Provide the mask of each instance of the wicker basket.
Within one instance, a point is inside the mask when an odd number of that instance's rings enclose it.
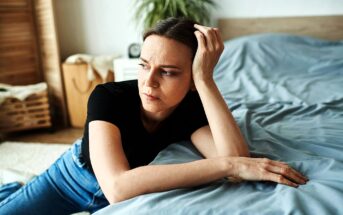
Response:
[[[47,92],[43,90],[43,92],[33,94],[28,97],[23,101],[21,101],[15,98],[7,98],[0,106],[0,132],[10,132],[15,131],[26,130],[36,128],[44,128],[51,127],[51,122]]]

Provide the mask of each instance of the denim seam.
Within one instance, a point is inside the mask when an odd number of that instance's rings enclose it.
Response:
[[[58,188],[53,182],[50,178],[51,178],[50,174],[49,172],[47,179],[50,184],[54,189],[60,196],[63,199],[71,204],[77,208],[80,208],[80,205],[77,205],[76,203],[69,199],[64,197],[63,193],[60,192]],[[56,168],[60,173],[60,170],[58,166],[55,165],[57,164],[52,164],[57,167]]]
[[[37,175],[35,178],[31,179],[31,181],[27,184],[22,187],[6,198],[1,202],[0,203],[0,208],[7,204],[13,200],[18,197],[18,195],[22,193],[24,190],[24,187],[26,187],[25,189],[27,189],[32,186],[32,184],[36,181],[33,179],[36,179]]]

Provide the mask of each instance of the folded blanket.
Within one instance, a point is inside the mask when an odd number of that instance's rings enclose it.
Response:
[[[87,74],[87,78],[91,81],[95,79],[95,73],[99,74],[99,75],[104,82],[108,76],[108,72],[113,71],[113,61],[114,59],[119,57],[119,55],[110,55],[94,56],[87,54],[76,54],[69,57],[64,61],[67,63],[73,63],[71,64],[80,63],[87,63],[88,65]]]
[[[16,98],[22,101],[26,99],[27,97],[36,93],[39,93],[47,90],[47,85],[45,82],[41,82],[41,83],[31,85],[21,86],[16,86],[5,84],[0,83],[0,105],[8,98]]]

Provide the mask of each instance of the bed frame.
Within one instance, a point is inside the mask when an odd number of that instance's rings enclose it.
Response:
[[[226,18],[218,20],[218,26],[221,32],[222,38],[224,40],[226,40],[241,36],[246,35],[261,33],[268,33],[272,32],[283,33],[289,33],[297,35],[303,35],[310,36],[323,39],[333,40],[334,41],[339,40],[343,40],[343,15],[339,15],[335,16],[317,16],[295,17],[281,17],[259,18]]]

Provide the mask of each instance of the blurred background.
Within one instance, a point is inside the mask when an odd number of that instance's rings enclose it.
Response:
[[[2,140],[6,140],[69,143],[82,135],[86,114],[86,105],[89,94],[96,85],[104,82],[125,80],[134,78],[137,60],[142,42],[141,36],[147,22],[146,17],[158,19],[171,15],[167,11],[174,6],[165,2],[170,2],[180,11],[175,14],[207,18],[206,25],[217,26],[218,20],[222,18],[248,18],[302,16],[338,15],[343,14],[343,0],[213,0],[174,1],[152,0],[130,0],[126,1],[112,0],[0,0],[0,84],[0,99],[0,133]],[[199,4],[201,9],[191,9],[191,6]],[[35,109],[33,114],[31,109]]]
[[[115,52],[125,56],[127,52],[128,45],[133,42],[141,42],[141,28],[137,28],[133,19],[135,12],[134,8],[138,1],[129,0],[125,1],[113,0],[103,0],[99,1],[93,0],[86,1],[82,0],[60,0],[54,1],[56,13],[56,19],[58,34],[60,41],[60,50],[62,59],[79,52],[98,54],[111,53]],[[300,16],[323,15],[343,14],[343,2],[340,0],[290,0],[286,1],[280,0],[214,0],[217,6],[211,9],[210,13],[211,25],[216,27],[218,18],[269,17]]]

